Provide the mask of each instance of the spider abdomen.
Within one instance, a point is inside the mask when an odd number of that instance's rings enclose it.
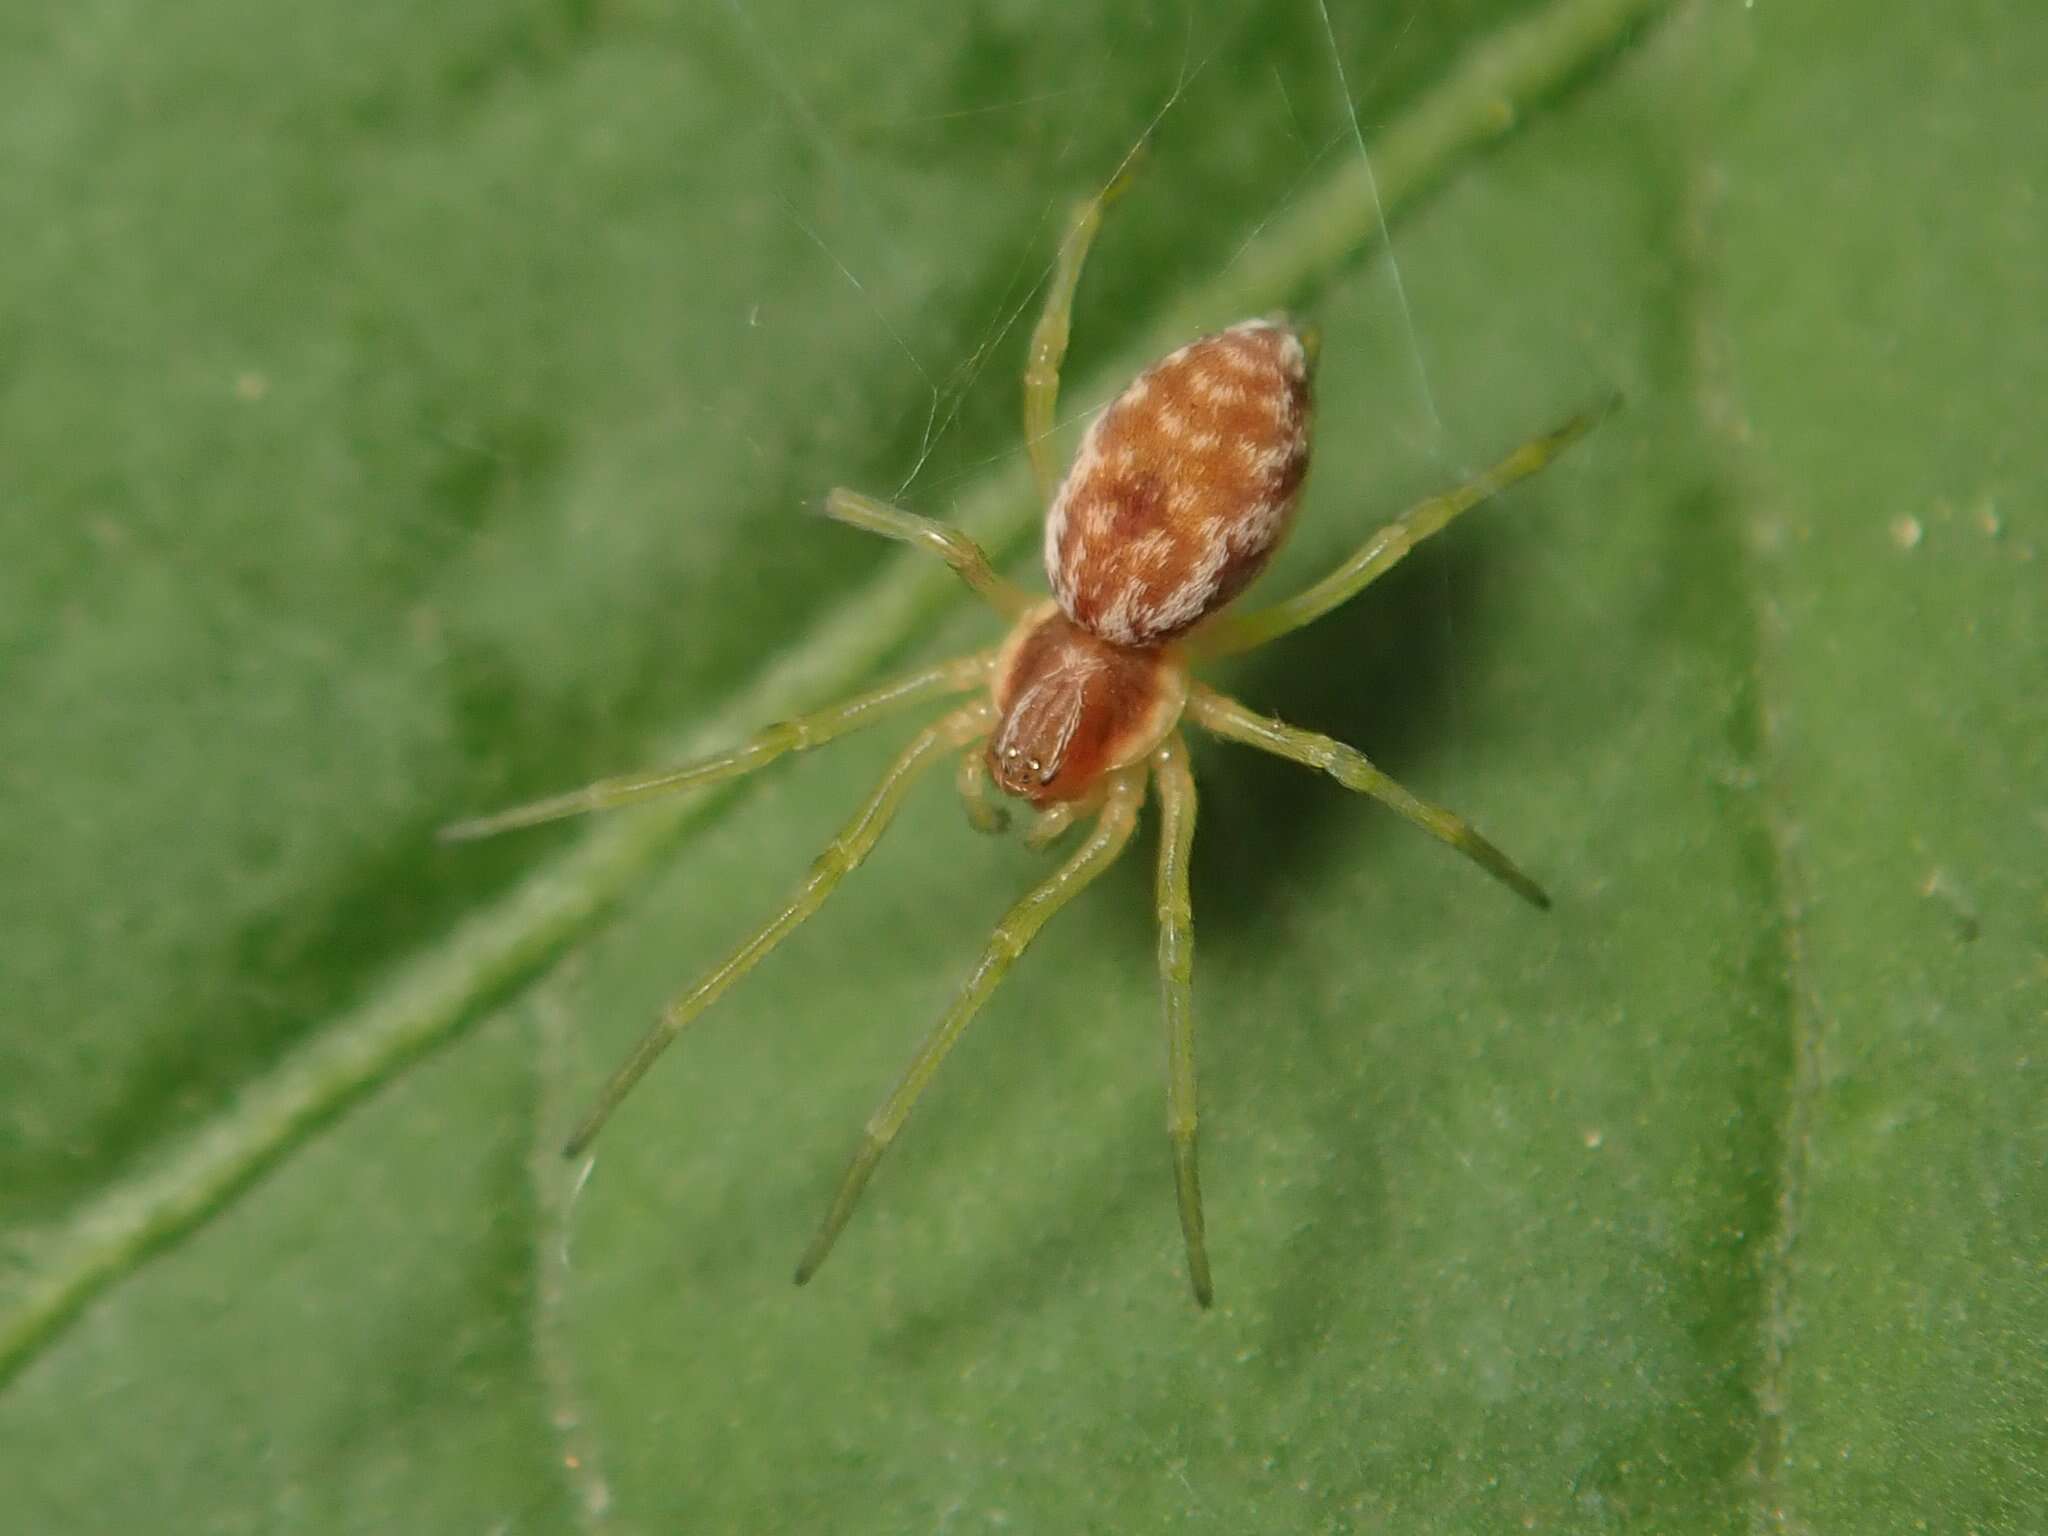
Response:
[[[1096,417],[1048,513],[1044,551],[1048,577],[1062,609],[1076,624],[1117,645],[1148,648],[1180,634],[1231,599],[1258,574],[1287,531],[1308,463],[1311,419],[1309,350],[1295,328],[1278,319],[1245,322],[1181,347],[1144,372]]]

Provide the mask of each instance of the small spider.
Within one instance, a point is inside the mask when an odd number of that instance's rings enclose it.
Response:
[[[1046,517],[1043,555],[1053,597],[1039,600],[996,574],[983,550],[960,531],[841,488],[827,497],[830,517],[934,553],[1013,626],[1000,646],[931,666],[840,703],[768,727],[733,750],[673,768],[620,777],[444,829],[446,839],[474,838],[732,779],[938,696],[980,695],[920,730],[814,865],[792,900],[666,1011],[616,1072],[565,1147],[577,1157],[676,1035],[813,913],[875,846],[915,781],[950,752],[961,751],[956,780],[971,824],[990,832],[1007,824],[990,786],[1032,807],[1028,841],[1045,845],[1083,818],[1093,825],[1071,856],[1006,914],[953,1002],[867,1125],[832,1205],[795,1271],[802,1285],[826,1258],[875,1167],[966,1026],[1043,925],[1115,861],[1130,840],[1149,781],[1157,785],[1163,822],[1157,878],[1158,957],[1168,1048],[1168,1129],[1191,1287],[1201,1306],[1213,1300],[1197,1171],[1189,868],[1197,801],[1181,721],[1319,770],[1376,799],[1475,861],[1536,907],[1549,906],[1543,890],[1461,818],[1408,792],[1349,745],[1259,714],[1189,676],[1192,662],[1244,652],[1295,630],[1342,605],[1460,513],[1542,468],[1597,419],[1589,412],[1525,443],[1466,485],[1422,501],[1376,533],[1331,573],[1283,603],[1229,617],[1220,612],[1261,570],[1287,532],[1309,460],[1314,334],[1281,316],[1250,320],[1191,342],[1149,367],[1094,419],[1063,482],[1050,454],[1059,378],[1081,266],[1121,178],[1074,210],[1023,374],[1025,440]]]

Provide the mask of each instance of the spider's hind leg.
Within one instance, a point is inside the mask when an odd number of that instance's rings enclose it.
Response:
[[[1039,599],[997,574],[983,548],[970,536],[959,529],[840,486],[829,492],[824,505],[825,514],[837,521],[919,548],[940,558],[953,569],[963,582],[1007,619],[1016,620]]]
[[[1089,249],[1098,233],[1105,208],[1126,190],[1142,154],[1142,145],[1127,156],[1104,189],[1075,205],[1057,255],[1043,311],[1032,332],[1023,382],[1024,435],[1040,500],[1049,506],[1057,488],[1057,468],[1053,456],[1053,438],[1061,369],[1068,346],[1075,295]]]
[[[868,1121],[859,1146],[821,1226],[798,1265],[796,1283],[805,1284],[825,1260],[873,1172],[945,1058],[1010,967],[1045,923],[1113,863],[1130,840],[1144,793],[1144,773],[1133,770],[1113,777],[1095,827],[1085,842],[1055,872],[1018,902],[996,927],[983,954],[953,1002],[910,1063],[895,1089]]]
[[[1418,502],[1381,528],[1331,573],[1289,599],[1259,610],[1220,617],[1190,637],[1190,648],[1202,659],[1234,654],[1257,647],[1314,621],[1350,600],[1408,554],[1417,545],[1448,526],[1455,518],[1541,470],[1618,406],[1618,398],[1574,416],[1556,428],[1525,441],[1491,467],[1461,485]]]

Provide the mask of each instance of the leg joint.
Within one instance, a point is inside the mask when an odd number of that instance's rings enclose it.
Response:
[[[843,839],[835,839],[812,861],[811,876],[812,881],[835,880],[844,876],[857,866],[859,860],[851,846]]]
[[[1007,923],[999,926],[992,932],[987,945],[987,953],[1007,965],[1019,959],[1030,942],[1035,926],[1021,930]]]

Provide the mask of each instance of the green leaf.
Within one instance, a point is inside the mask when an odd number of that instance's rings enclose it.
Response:
[[[24,1531],[442,1529],[2026,1531],[2048,1504],[2048,1129],[2039,1081],[2048,969],[2043,443],[2046,35],[2027,5],[1659,8],[1645,0],[1374,8],[1208,3],[1091,8],[372,4],[299,15],[203,0],[27,12],[0,23],[0,676],[0,975],[0,1505]],[[652,1013],[783,896],[894,748],[892,730],[782,765],[739,790],[470,847],[435,846],[442,822],[740,732],[991,630],[935,568],[805,514],[841,481],[968,523],[1029,573],[1032,512],[1016,448],[1021,343],[1064,208],[1149,133],[1151,152],[1083,284],[1066,404],[1077,417],[1163,346],[1240,313],[1299,306],[1322,327],[1318,455],[1306,513],[1267,590],[1310,580],[1395,509],[1617,387],[1630,405],[1562,463],[1420,552],[1351,608],[1220,673],[1249,702],[1354,741],[1419,791],[1472,815],[1558,898],[1540,917],[1380,810],[1282,764],[1199,741],[1196,1003],[1215,1311],[1189,1303],[1167,1169],[1148,847],[1048,929],[956,1053],[814,1284],[786,1284],[862,1121],[1043,855],[972,834],[935,783],[828,910],[696,1027],[610,1126],[587,1173],[555,1155],[567,1126]]]

